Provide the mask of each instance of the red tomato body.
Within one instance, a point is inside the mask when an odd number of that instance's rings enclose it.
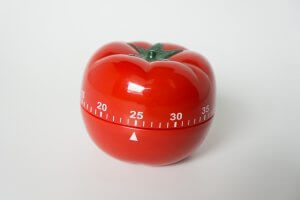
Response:
[[[153,45],[143,42],[126,43],[114,42],[99,49],[91,59],[86,69],[83,80],[81,105],[84,122],[91,137],[99,147],[109,154],[122,160],[155,165],[165,165],[179,161],[190,155],[203,140],[211,123],[214,114],[215,100],[215,83],[212,69],[206,60],[200,55],[177,45],[167,44],[159,44]]]

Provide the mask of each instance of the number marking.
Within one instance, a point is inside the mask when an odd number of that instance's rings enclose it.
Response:
[[[131,110],[133,111],[130,111],[130,118],[137,119],[143,119],[143,112],[139,112],[135,111]]]
[[[182,113],[171,113],[170,116],[170,120],[173,121],[177,120],[181,120],[183,116]]]
[[[207,106],[202,107],[202,111],[201,114],[203,115],[209,112],[210,108],[209,105],[205,105]]]
[[[107,111],[108,106],[106,106],[108,105],[103,103],[99,101],[97,103],[97,109],[104,111],[104,112]]]

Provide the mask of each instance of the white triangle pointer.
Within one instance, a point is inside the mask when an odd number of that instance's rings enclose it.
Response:
[[[135,132],[133,132],[129,139],[129,140],[134,141],[138,141],[137,137]]]

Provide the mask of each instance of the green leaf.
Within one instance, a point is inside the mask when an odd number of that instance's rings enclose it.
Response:
[[[128,44],[135,49],[139,54],[145,54],[146,50],[145,49],[135,45],[131,43]]]
[[[156,43],[158,44],[154,44],[149,50],[148,48],[148,51],[152,50],[153,51],[159,52],[163,51],[163,45],[160,43]]]
[[[139,57],[148,61],[149,62],[165,60],[169,58],[178,53],[182,52],[183,50],[176,49],[174,50],[164,50],[163,48],[163,44],[161,43],[157,43],[150,47],[151,48],[146,49],[139,47],[131,43],[128,44],[135,49],[139,54],[134,56],[136,56]]]

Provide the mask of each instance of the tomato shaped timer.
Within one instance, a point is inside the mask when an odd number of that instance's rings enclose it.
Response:
[[[213,72],[209,64],[204,57],[197,53],[177,45],[165,43],[150,44],[145,42],[134,42],[130,43],[114,42],[106,45],[99,49],[90,60],[84,74],[81,96],[81,110],[86,127],[91,137],[97,146],[109,154],[119,159],[132,162],[154,165],[165,165],[177,162],[189,156],[202,141],[205,137],[214,115],[215,97],[215,82]]]

